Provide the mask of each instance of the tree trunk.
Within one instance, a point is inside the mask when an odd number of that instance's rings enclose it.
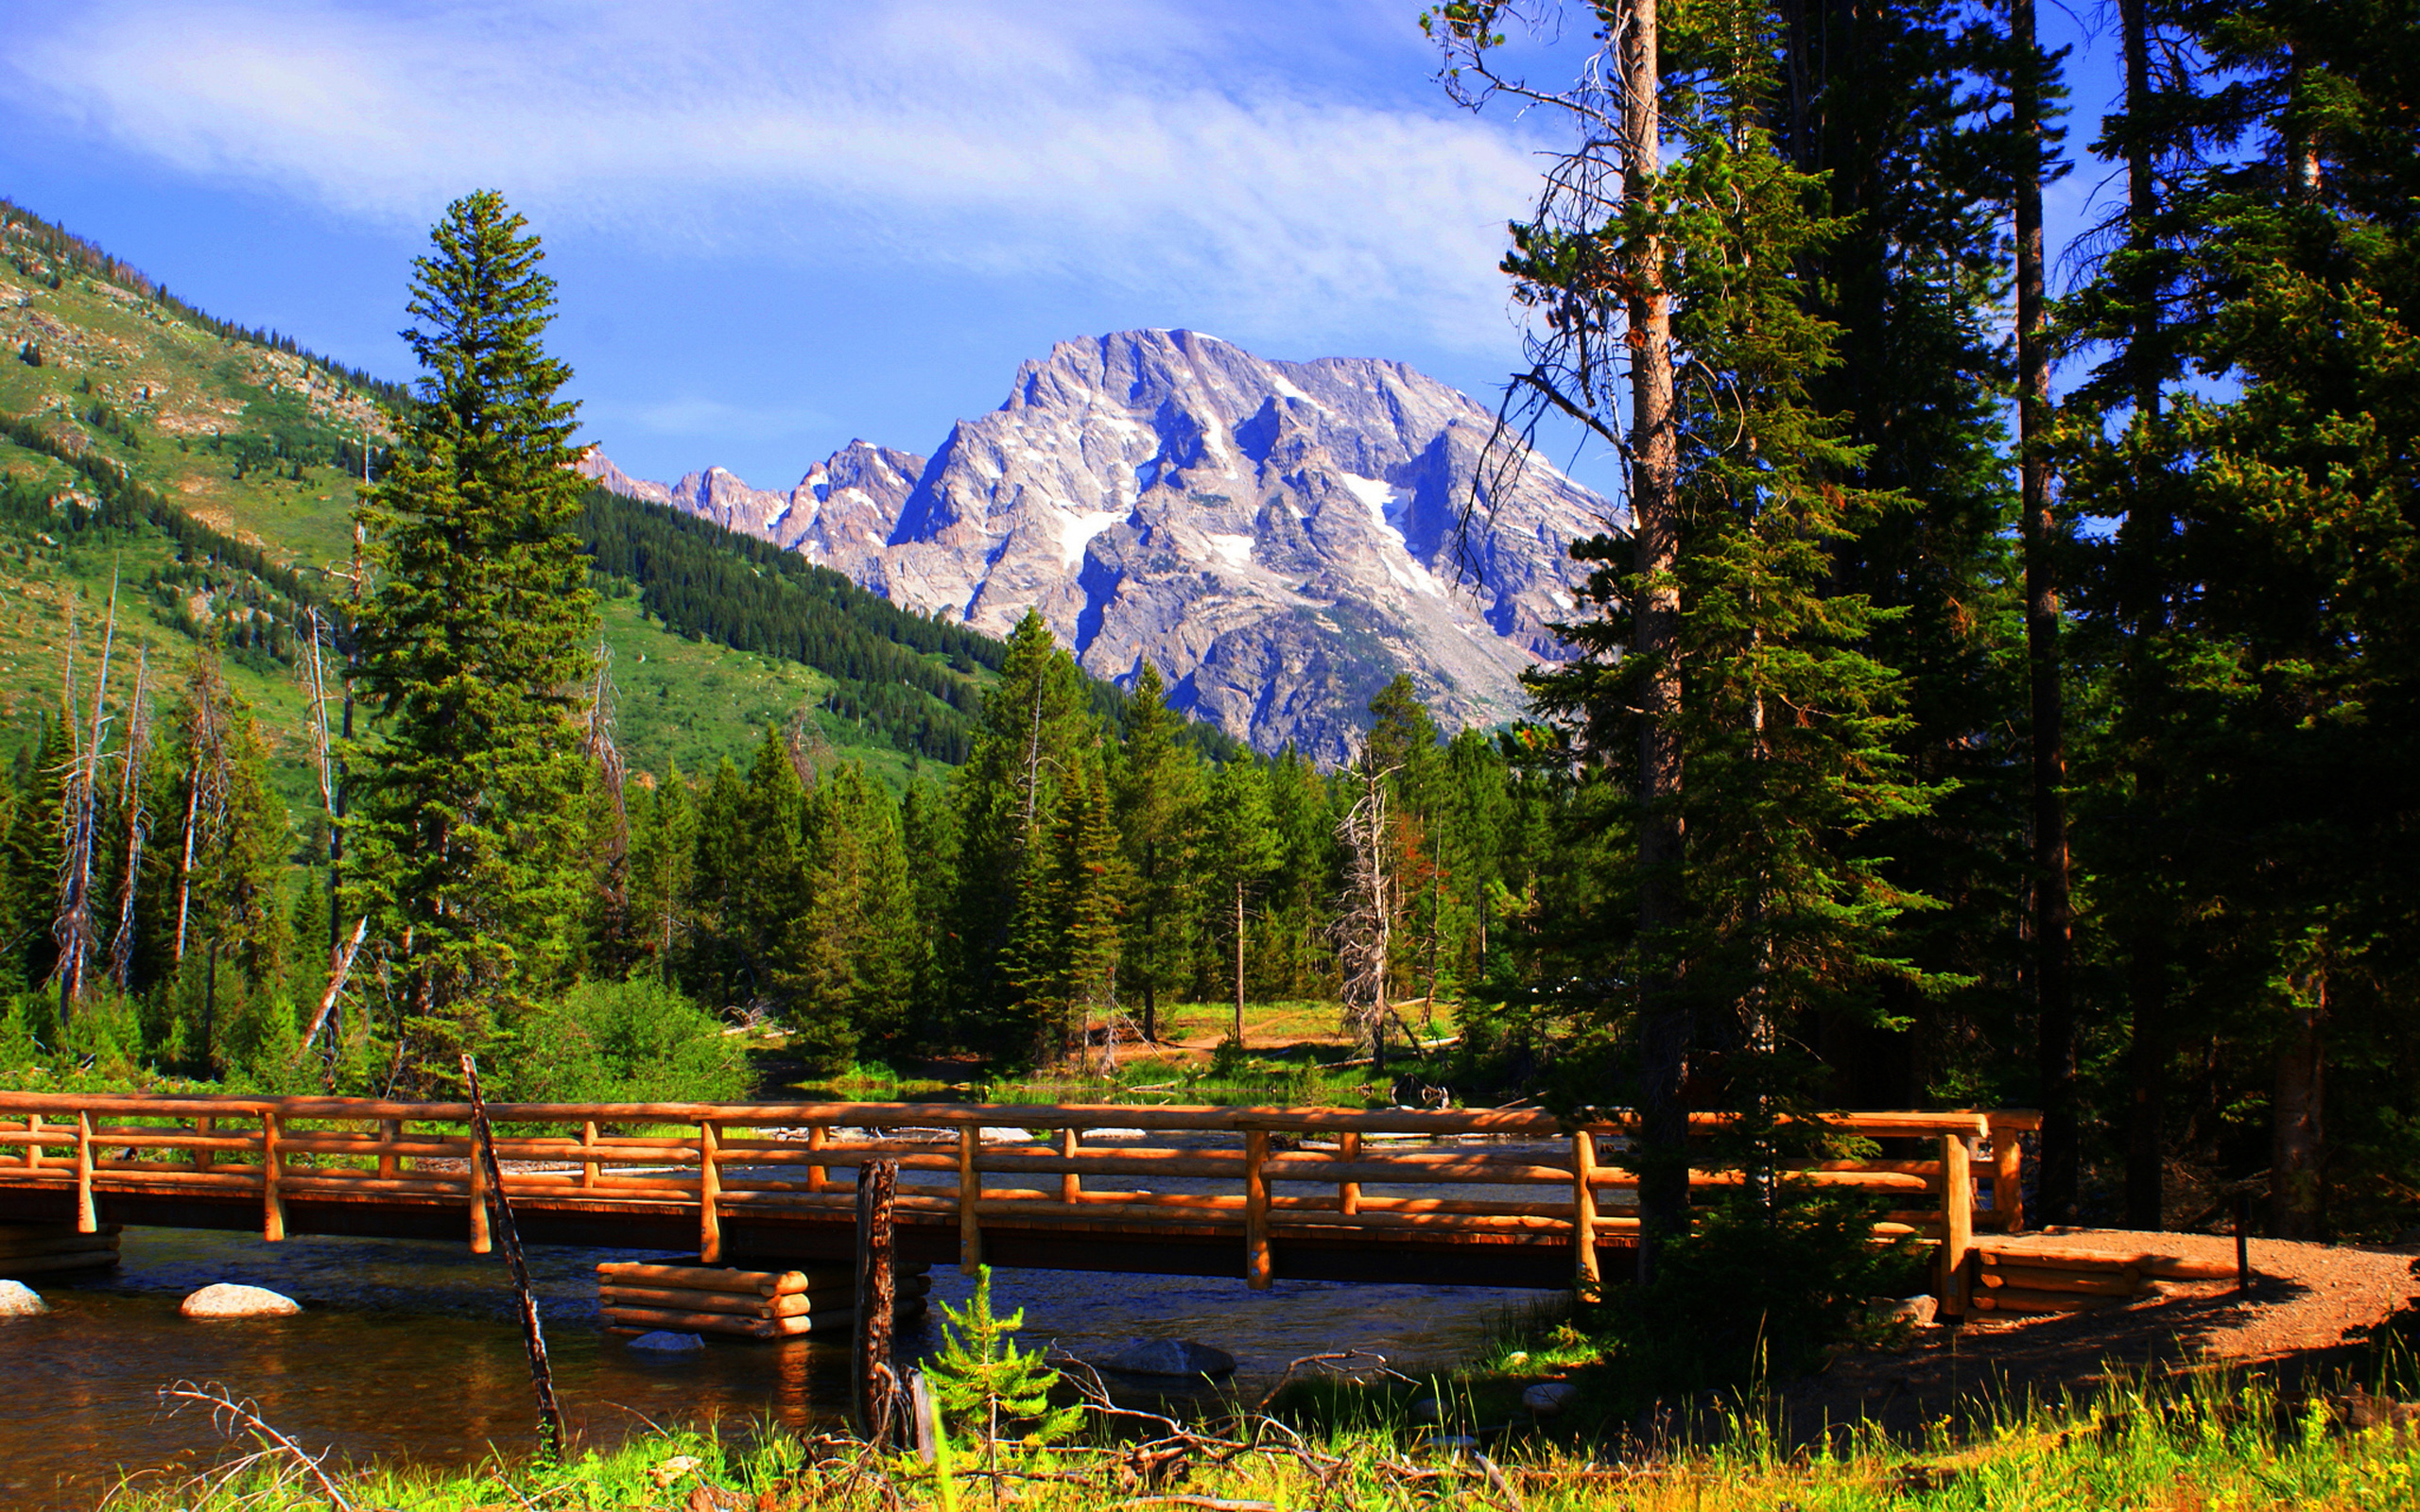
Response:
[[[2037,1063],[2044,1119],[2040,1139],[2040,1202],[2046,1222],[2066,1223],[2075,1217],[2079,1175],[2075,1099],[2076,1037],[2070,971],[2072,926],[2064,789],[2064,749],[2055,524],[2048,496],[2048,438],[2051,423],[2043,214],[2044,91],[2033,0],[2012,0],[2012,41],[2014,51],[2012,99],[2015,147],[2017,313],[2022,528],[2031,695],[2033,883],[2033,982],[2037,1017]]]
[[[2164,1227],[2164,1123],[2168,1054],[2165,1005],[2169,964],[2165,939],[2154,925],[2135,937],[2129,952],[2131,1031],[2128,1063],[2130,1091],[2125,1177],[2125,1218],[2129,1228],[2154,1230]]]
[[[2327,986],[2324,973],[2318,973],[2290,990],[2287,1029],[2278,1052],[2273,1109],[2272,1174],[2272,1226],[2276,1237],[2306,1240],[2319,1237],[2323,1215],[2322,1157],[2324,1099],[2324,1029]]]
[[[2165,910],[2145,919],[2127,948],[2131,1024],[2128,1072],[2130,1097],[2125,1179],[2125,1220],[2134,1228],[2155,1229],[2164,1225],[2164,1119],[2169,1043],[2165,1011],[2169,952]],[[2133,559],[2138,595],[2129,651],[2139,665],[2131,680],[2138,698],[2165,698],[2152,657],[2156,643],[2169,629],[2168,552],[2172,527],[2160,490],[2138,474],[2121,538]],[[2128,127],[2124,148],[2128,181],[2127,250],[2139,259],[2154,249],[2155,182],[2147,123],[2152,110],[2147,0],[2118,0]],[[2148,424],[2159,411],[2161,367],[2156,349],[2158,319],[2153,284],[2139,264],[2128,267],[2123,283],[2130,318],[2128,371],[2137,422]],[[2152,833],[2162,833],[2164,773],[2152,765],[2136,773],[2145,823]]]
[[[1682,690],[1673,659],[1680,622],[1679,592],[1672,576],[1678,554],[1677,463],[1669,298],[1665,288],[1661,237],[1648,235],[1628,251],[1633,292],[1628,302],[1633,416],[1630,493],[1636,581],[1634,648],[1645,665],[1639,787],[1640,936],[1648,957],[1640,988],[1639,1199],[1642,1228],[1639,1279],[1652,1279],[1658,1246],[1688,1230],[1686,1112],[1681,1097],[1692,1028],[1668,953],[1683,914],[1682,747],[1678,723]],[[1658,0],[1636,0],[1618,47],[1623,98],[1624,197],[1634,205],[1651,205],[1660,166],[1660,43]]]
[[[1233,1039],[1237,1048],[1241,1049],[1244,1043],[1245,964],[1245,910],[1243,883],[1239,877],[1236,884],[1236,922],[1235,1010]]]

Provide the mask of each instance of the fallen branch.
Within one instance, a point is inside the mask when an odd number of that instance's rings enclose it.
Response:
[[[233,1400],[223,1387],[180,1381],[160,1389],[162,1400],[199,1402],[211,1407],[213,1422],[230,1436],[240,1427],[271,1444],[273,1452],[289,1457],[311,1475],[333,1506],[340,1512],[354,1512],[354,1506],[326,1473],[320,1464],[325,1455],[314,1457],[259,1416],[254,1401]],[[267,1454],[251,1456],[245,1463],[253,1463]]]

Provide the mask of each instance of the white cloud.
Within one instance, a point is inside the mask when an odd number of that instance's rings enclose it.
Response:
[[[1286,26],[1284,11],[1250,19],[1156,3],[747,8],[649,2],[616,6],[84,5],[14,19],[24,36],[0,63],[0,92],[192,174],[269,184],[356,218],[420,226],[464,188],[493,184],[553,229],[575,224],[676,248],[734,249],[817,265],[877,258],[1017,276],[1040,273],[1184,297],[1180,308],[1261,335],[1398,329],[1449,349],[1499,350],[1509,342],[1498,257],[1504,220],[1525,205],[1537,169],[1512,120],[1461,116],[1420,82],[1427,61],[1416,42],[1355,15],[1370,72],[1338,81],[1286,73]]]

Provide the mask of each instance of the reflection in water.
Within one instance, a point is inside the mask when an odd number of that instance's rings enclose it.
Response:
[[[264,1417],[314,1451],[334,1444],[340,1457],[469,1466],[495,1452],[517,1456],[534,1443],[534,1410],[504,1264],[453,1244],[302,1238],[269,1246],[248,1235],[135,1228],[126,1232],[121,1271],[101,1279],[35,1284],[55,1309],[47,1317],[0,1321],[8,1393],[0,1426],[0,1507],[90,1507],[124,1469],[187,1474],[228,1451],[200,1408],[164,1415],[156,1392],[177,1379],[217,1383],[258,1402]],[[1244,1385],[1272,1380],[1293,1357],[1341,1347],[1380,1349],[1400,1362],[1445,1364],[1471,1351],[1494,1317],[1536,1294],[1463,1288],[1286,1282],[1254,1294],[1239,1280],[997,1271],[994,1290],[1003,1310],[1025,1309],[1027,1342],[1055,1342],[1080,1355],[1130,1336],[1194,1337],[1237,1355]],[[714,1342],[702,1352],[651,1355],[601,1333],[594,1267],[600,1260],[662,1258],[658,1252],[538,1247],[528,1252],[562,1401],[579,1440],[613,1443],[646,1425],[722,1420],[737,1428],[769,1417],[794,1428],[836,1420],[848,1402],[846,1341]],[[287,1318],[205,1322],[182,1318],[177,1304],[195,1288],[219,1280],[263,1285],[297,1297],[306,1311]],[[938,1346],[937,1309],[901,1328],[901,1349],[919,1355]],[[973,1284],[951,1269],[934,1271],[934,1300],[960,1302]]]

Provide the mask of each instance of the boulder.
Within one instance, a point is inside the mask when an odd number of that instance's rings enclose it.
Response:
[[[1937,1298],[1927,1294],[1905,1298],[1873,1297],[1868,1299],[1869,1312],[1878,1322],[1903,1321],[1916,1328],[1927,1328],[1934,1323],[1939,1304]]]
[[[300,1305],[289,1297],[263,1288],[229,1283],[216,1283],[205,1287],[186,1297],[180,1308],[183,1315],[194,1318],[244,1318],[290,1315],[302,1312]]]
[[[1566,1382],[1545,1382],[1530,1386],[1524,1391],[1521,1400],[1525,1409],[1539,1417],[1558,1416],[1575,1403],[1582,1394],[1579,1385]]]
[[[680,1332],[665,1331],[653,1331],[637,1335],[626,1341],[631,1349],[657,1352],[683,1352],[702,1349],[705,1346],[701,1335],[694,1332]]]
[[[31,1289],[17,1280],[0,1280],[0,1317],[30,1316],[47,1314],[50,1310],[43,1298]]]
[[[1237,1361],[1225,1351],[1189,1340],[1132,1339],[1091,1362],[1100,1368],[1126,1375],[1171,1378],[1222,1378],[1235,1372]]]

